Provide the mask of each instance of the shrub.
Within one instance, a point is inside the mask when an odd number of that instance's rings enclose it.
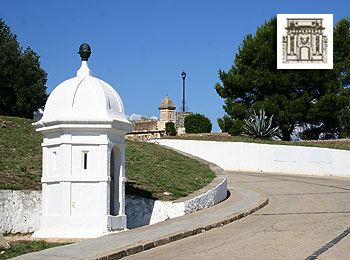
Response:
[[[235,136],[240,135],[242,131],[242,128],[244,124],[244,121],[239,119],[233,119],[226,115],[224,115],[223,118],[218,118],[217,121],[220,128],[222,132],[228,132],[230,135]]]
[[[264,109],[259,109],[259,115],[257,115],[254,109],[254,114],[250,116],[247,120],[243,120],[245,121],[245,125],[243,127],[243,133],[255,138],[268,139],[272,137],[276,132],[278,130],[278,126],[276,127],[272,127],[272,124],[273,114],[269,119],[267,123],[267,116],[265,116],[265,112]]]
[[[165,130],[167,135],[174,136],[176,136],[177,132],[175,128],[175,126],[173,122],[167,122],[165,125]]]
[[[204,115],[198,114],[193,114],[185,117],[184,124],[186,133],[210,133],[212,129],[212,125],[210,120],[206,117]]]

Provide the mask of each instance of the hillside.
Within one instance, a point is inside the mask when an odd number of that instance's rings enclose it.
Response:
[[[173,200],[187,195],[207,185],[215,177],[214,173],[210,171],[208,166],[158,145],[126,140],[126,178],[127,176],[126,192],[164,200]],[[35,122],[28,119],[13,117],[0,116],[0,189],[11,189],[16,190],[20,189],[41,190],[41,185],[40,181],[41,175],[42,153],[41,149],[42,135],[36,132],[31,123]]]

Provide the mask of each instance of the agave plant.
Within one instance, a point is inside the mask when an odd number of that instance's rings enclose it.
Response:
[[[259,114],[257,115],[254,109],[254,114],[250,116],[247,120],[244,120],[245,124],[242,129],[243,133],[255,138],[268,139],[272,137],[276,132],[278,130],[278,126],[276,127],[272,127],[272,123],[273,115],[268,119],[265,115],[265,110],[263,109],[259,109]]]

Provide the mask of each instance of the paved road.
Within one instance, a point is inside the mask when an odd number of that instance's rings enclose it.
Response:
[[[266,259],[270,260],[279,259],[307,259],[330,260],[350,260],[350,178],[330,177],[321,177],[279,174],[251,173],[240,173],[228,172],[228,186],[239,185],[257,189],[266,193],[269,198],[269,204],[252,215],[219,228],[214,229],[192,237],[181,240],[127,257],[128,260],[137,259],[217,259]]]

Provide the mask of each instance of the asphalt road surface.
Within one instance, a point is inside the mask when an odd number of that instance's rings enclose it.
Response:
[[[149,259],[153,260],[164,259],[255,259],[262,259],[275,260],[285,259],[350,260],[350,178],[279,174],[228,172],[228,188],[237,185],[255,189],[267,194],[270,203],[262,209],[249,216],[222,227],[211,230],[204,233],[136,254],[124,259]]]

